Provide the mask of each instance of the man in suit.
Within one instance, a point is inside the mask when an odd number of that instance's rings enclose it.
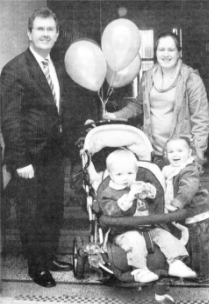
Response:
[[[12,177],[11,181],[15,187],[15,197],[17,204],[17,216],[21,240],[28,265],[28,272],[34,282],[44,287],[52,287],[57,284],[49,271],[66,271],[72,269],[72,265],[58,260],[56,254],[63,217],[64,203],[64,175],[63,156],[62,109],[63,101],[61,81],[59,70],[52,61],[50,57],[50,52],[58,37],[59,33],[58,21],[54,13],[46,7],[33,12],[28,21],[28,36],[30,44],[28,49],[5,65],[2,71],[1,78],[2,130],[5,143],[4,161]]]

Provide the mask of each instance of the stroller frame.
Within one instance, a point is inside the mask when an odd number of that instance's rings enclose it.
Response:
[[[113,135],[112,144],[108,147],[117,148],[131,145],[131,139],[133,144],[145,144],[146,149],[139,149],[138,158],[144,162],[148,168],[153,158],[153,149],[146,135],[140,130],[126,123],[116,120],[118,121],[101,121],[96,123],[92,123],[88,128],[90,130],[85,138],[80,138],[78,144],[80,151],[84,176],[83,186],[86,192],[87,200],[87,208],[90,224],[90,236],[89,243],[85,244],[80,236],[78,236],[74,239],[73,246],[73,254],[74,276],[78,279],[84,278],[84,272],[92,268],[97,271],[99,266],[102,277],[101,281],[106,284],[117,286],[142,288],[142,287],[153,283],[143,283],[118,281],[113,279],[113,271],[103,264],[96,261],[98,267],[93,267],[88,265],[88,256],[97,253],[105,260],[105,256],[100,248],[101,248],[104,242],[104,239],[100,224],[104,224],[110,226],[119,226],[123,223],[123,218],[112,218],[102,215],[98,223],[98,221],[94,207],[97,203],[95,194],[90,183],[90,178],[88,172],[88,168],[92,160],[92,155],[104,148],[113,129],[116,129],[116,136]],[[142,217],[129,218],[127,225],[129,227],[140,225],[152,224],[157,222],[168,223],[178,220],[185,219],[187,215],[184,210],[180,210],[169,214],[155,214],[146,218]],[[193,280],[187,280],[168,277],[162,277],[159,281],[154,282],[156,294],[167,294],[168,286],[183,287],[198,287],[200,285]],[[164,181],[161,174],[159,174],[159,169],[156,165],[152,164],[153,168],[158,168],[155,173],[164,190]],[[135,135],[125,143],[125,136],[133,131]],[[107,132],[107,135],[103,141],[102,140],[101,132]],[[119,129],[123,135],[120,139],[118,136]],[[202,287],[208,287],[208,285],[201,284]],[[108,247],[106,239],[104,244]],[[141,139],[136,139],[138,135]]]

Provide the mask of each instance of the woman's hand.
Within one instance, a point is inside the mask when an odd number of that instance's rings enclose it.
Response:
[[[105,112],[107,113],[103,114],[102,118],[105,120],[115,120],[116,118],[115,114],[113,113]]]
[[[95,123],[94,120],[90,119],[87,119],[84,124],[85,125],[91,125],[89,124],[93,125]],[[96,126],[96,125],[95,124],[95,126]]]

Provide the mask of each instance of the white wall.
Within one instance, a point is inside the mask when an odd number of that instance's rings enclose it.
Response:
[[[10,60],[17,55],[26,49],[28,45],[27,30],[27,24],[29,15],[33,12],[33,10],[37,8],[46,6],[46,0],[0,0],[0,72],[3,66]]]

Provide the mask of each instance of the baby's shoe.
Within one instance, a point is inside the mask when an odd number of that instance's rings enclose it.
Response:
[[[165,294],[166,295],[161,296],[163,295],[155,295],[155,302],[153,303],[158,304],[175,304],[175,302],[173,298],[169,295]]]
[[[194,278],[196,277],[196,273],[190,268],[185,265],[181,260],[175,260],[174,262],[169,265],[169,267],[168,274],[172,276],[180,277],[185,278]]]
[[[133,275],[136,282],[145,283],[147,283],[155,281],[159,279],[158,275],[152,272],[146,268],[147,269],[136,269],[130,273]]]

